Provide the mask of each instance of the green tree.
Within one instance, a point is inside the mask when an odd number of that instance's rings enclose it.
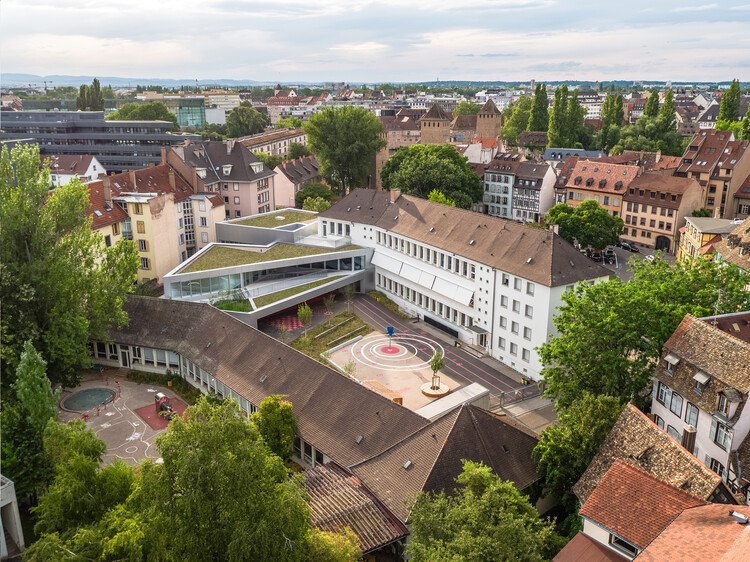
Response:
[[[316,198],[322,198],[330,202],[332,202],[333,194],[329,186],[319,182],[307,182],[295,195],[295,202],[298,207],[302,207],[305,200],[309,198],[315,199]]]
[[[735,79],[724,93],[721,99],[719,113],[717,121],[738,121],[740,118],[740,109],[741,93],[738,79]]]
[[[676,119],[675,115],[676,109],[673,90],[669,88],[666,92],[664,101],[659,109],[658,118],[666,128],[674,128]]]
[[[35,349],[31,341],[26,341],[17,370],[16,379],[13,385],[17,399],[27,413],[32,428],[41,436],[49,420],[57,418],[57,404],[60,392],[53,392],[50,382],[46,374],[46,363],[39,352]]]
[[[377,152],[386,146],[386,141],[382,138],[383,128],[379,119],[365,108],[353,106],[326,108],[310,117],[303,127],[308,136],[308,145],[319,161],[322,176],[341,194],[347,194],[351,188],[365,186],[372,169],[372,163]]]
[[[428,195],[427,199],[432,202],[438,203],[454,207],[456,206],[456,202],[446,197],[442,192],[435,189],[431,191]]]
[[[358,537],[347,527],[340,533],[335,533],[311,529],[308,535],[307,542],[307,549],[306,559],[310,562],[358,562],[362,557]]]
[[[79,93],[76,99],[76,109],[84,111],[104,111],[104,98],[101,89],[99,80],[95,77],[90,86],[85,85],[81,85],[79,89]]]
[[[463,115],[477,115],[481,108],[481,104],[476,103],[469,100],[461,100],[456,106],[453,112],[453,116],[455,117]]]
[[[597,146],[603,150],[608,150],[619,142],[620,133],[624,118],[622,94],[618,94],[608,93],[605,98],[602,109],[602,128],[598,135]]]
[[[226,124],[227,136],[232,138],[255,134],[263,132],[269,123],[267,116],[264,115],[254,108],[241,105],[232,109],[226,117]]]
[[[537,84],[535,88],[535,93],[532,107],[527,127],[528,131],[547,131],[549,124],[549,103],[545,84]]]
[[[463,460],[463,473],[457,478],[458,488],[454,495],[420,493],[410,515],[411,541],[408,547],[408,554],[414,562],[445,560],[469,562],[483,562],[489,560],[508,560],[539,561],[552,558],[561,545],[550,523],[539,518],[535,508],[523,494],[510,482],[500,480],[488,467],[478,463]]]
[[[265,166],[271,170],[273,170],[282,163],[284,162],[284,158],[279,155],[274,155],[263,152],[256,152],[252,154],[254,154]]]
[[[652,118],[644,115],[634,124],[622,129],[618,143],[611,148],[611,154],[619,154],[625,150],[659,152],[666,155],[679,156],[683,154],[686,144],[690,140],[683,139],[674,125],[674,117],[669,121],[663,118]]]
[[[400,189],[402,193],[413,195],[426,199],[433,190],[437,190],[461,208],[468,208],[483,196],[482,179],[473,171],[466,158],[450,145],[413,145],[399,150],[385,163],[381,172],[381,179],[384,189]]]
[[[354,298],[355,294],[355,288],[353,284],[347,284],[340,290],[347,304],[347,313],[350,313],[350,308]]]
[[[30,340],[48,364],[48,375],[53,383],[62,382],[70,386],[76,382],[79,369],[90,366],[88,343],[91,339],[106,341],[110,327],[122,324],[128,319],[121,305],[135,282],[139,259],[132,241],[122,240],[110,247],[105,247],[102,236],[91,229],[91,219],[86,216],[90,205],[88,187],[75,180],[49,194],[49,168],[41,165],[38,146],[18,145],[9,153],[4,147],[0,159],[0,299],[3,303],[3,314],[0,320],[0,355],[4,374],[15,372],[26,341]],[[13,382],[6,375],[4,383]]]
[[[271,451],[285,461],[292,456],[294,440],[296,433],[296,424],[293,413],[292,404],[281,395],[269,395],[260,402],[257,412],[253,413],[252,420],[264,441]]]
[[[543,493],[558,498],[566,509],[571,513],[576,510],[577,500],[571,489],[576,483],[593,459],[621,412],[623,405],[619,398],[603,395],[595,396],[586,392],[565,409],[558,408],[558,422],[544,431],[532,454],[543,482]]]
[[[313,316],[313,312],[310,306],[306,302],[299,305],[297,311],[297,316],[300,322],[304,328],[304,332],[305,338],[307,335],[307,326],[311,323]]]
[[[643,114],[644,117],[655,118],[658,116],[659,106],[659,97],[658,92],[655,90],[650,93],[650,94],[644,107]]]
[[[743,140],[750,141],[750,103],[748,109],[744,118],[742,122],[742,125],[740,133],[738,137]]]
[[[123,105],[117,110],[106,115],[106,120],[137,121],[164,121],[171,122],[173,131],[179,130],[176,117],[167,107],[163,102],[157,101],[143,103],[127,103]]]
[[[554,99],[551,113],[549,115],[548,138],[548,146],[553,148],[560,147],[565,147],[567,138],[565,129],[566,125],[566,118],[568,91],[567,85],[563,84],[555,90]]]
[[[750,274],[703,259],[681,261],[672,265],[658,256],[654,261],[632,260],[629,264],[634,277],[628,284],[615,279],[590,285],[582,283],[563,294],[563,304],[553,321],[558,333],[539,348],[546,395],[556,400],[560,407],[565,408],[584,392],[600,395],[604,394],[643,405],[654,367],[664,344],[687,313],[698,317],[733,312],[746,308],[749,296],[746,288],[750,282]]]
[[[559,226],[559,234],[567,241],[572,244],[576,241],[584,248],[590,247],[598,250],[617,243],[624,224],[621,218],[612,216],[594,200],[588,200],[575,207],[562,203],[556,205],[549,210],[545,217],[545,224],[555,224]]]
[[[299,117],[290,116],[278,120],[276,126],[277,129],[289,128],[292,129],[300,128],[303,126],[303,122]]]
[[[531,97],[523,96],[511,103],[503,112],[503,120],[502,137],[505,142],[512,146],[517,146],[520,134],[527,130],[533,105],[533,101]]]
[[[708,209],[704,208],[700,208],[693,211],[692,212],[692,216],[695,217],[710,217],[712,216],[712,212]]]
[[[302,209],[307,210],[318,212],[322,212],[326,210],[331,207],[331,202],[327,200],[322,197],[307,197],[303,202]]]
[[[292,142],[289,146],[288,153],[288,159],[291,160],[311,155],[307,146],[301,143],[296,142]]]
[[[203,127],[195,130],[196,134],[200,134],[203,138],[213,140],[217,140],[221,141],[225,140],[227,135],[226,126],[224,125],[206,123]]]

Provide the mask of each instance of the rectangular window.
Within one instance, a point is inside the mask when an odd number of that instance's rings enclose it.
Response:
[[[715,459],[710,458],[709,467],[712,471],[716,472],[720,477],[724,477],[725,468],[720,462]]]
[[[305,442],[304,445],[304,460],[309,463],[312,464],[312,447],[309,443]]]
[[[671,398],[669,408],[672,413],[681,418],[682,412],[683,398],[677,393],[673,391]]]
[[[206,227],[208,226],[207,221],[207,217],[202,217],[204,216],[200,217],[200,226],[202,227]]]
[[[610,544],[616,549],[625,553],[632,557],[638,554],[638,548],[632,544],[614,535],[610,535]]]
[[[137,233],[142,234],[146,233],[145,232],[145,225],[144,221],[136,221]]]
[[[530,360],[530,350],[523,348],[522,351],[522,359],[527,362],[531,361]]]
[[[534,295],[535,286],[534,283],[528,282],[526,287],[527,287],[526,291],[528,295]]]
[[[204,232],[202,232],[201,235],[201,239],[203,243],[208,243],[208,233]]]
[[[532,336],[532,332],[531,328],[527,327],[524,327],[523,335],[524,339],[531,340]]]
[[[519,278],[515,278],[514,281],[514,289],[518,291],[521,291],[522,285],[522,280]]]
[[[507,318],[503,316],[500,316],[499,319],[499,324],[500,328],[506,328],[507,326]]]
[[[138,239],[139,251],[143,252],[147,252],[148,251],[148,247],[147,242],[145,239]]]
[[[499,349],[503,349],[504,350],[506,345],[506,341],[505,338],[501,337],[499,337],[498,340],[498,345]]]
[[[510,346],[510,354],[514,356],[517,356],[517,351],[518,349],[517,344],[513,343],[511,343]]]
[[[533,316],[533,307],[530,305],[526,305],[525,308],[525,316],[529,318],[532,318]]]
[[[694,427],[697,428],[698,414],[699,410],[697,406],[696,406],[690,402],[687,402],[685,418],[685,422]]]
[[[724,450],[728,450],[731,442],[731,434],[727,425],[715,419],[712,420],[711,437],[714,442],[715,443]]]
[[[672,426],[668,424],[666,432],[674,439],[679,442],[681,441],[681,437],[679,432]]]
[[[511,324],[511,332],[514,334],[518,334],[519,332],[519,325],[517,322],[513,321]]]
[[[503,273],[502,276],[502,285],[507,286],[509,286],[509,277],[507,274]]]
[[[658,427],[662,429],[662,430],[665,429],[665,423],[663,419],[657,415],[654,415],[654,421]]]
[[[143,214],[142,209],[142,204],[138,203],[135,203],[134,206],[134,214],[139,215]]]
[[[142,257],[141,260],[141,269],[145,270],[149,270],[150,268],[149,258]]]
[[[506,308],[508,307],[508,297],[504,295],[501,296],[501,301],[500,303],[501,307]]]
[[[512,308],[513,312],[518,313],[520,313],[520,302],[516,300],[513,300],[513,304]]]
[[[728,401],[726,395],[721,392],[718,394],[717,411],[725,416],[728,414]]]
[[[657,396],[656,398],[658,402],[665,406],[668,406],[671,400],[671,390],[665,385],[659,381],[657,384]]]

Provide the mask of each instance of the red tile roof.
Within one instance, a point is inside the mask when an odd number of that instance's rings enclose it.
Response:
[[[93,159],[93,155],[47,155],[43,156],[43,161],[48,161],[50,165],[50,173],[70,175],[85,175]]]
[[[174,201],[179,202],[189,198],[194,192],[189,182],[184,178],[171,166],[166,163],[137,170],[133,170],[109,176],[108,179],[113,189],[122,193],[126,192],[149,193],[174,193]],[[174,188],[170,182],[170,170],[174,176]]]
[[[107,204],[105,199],[105,189],[103,183],[99,181],[88,184],[89,192],[89,198],[91,206],[88,210],[88,215],[92,217],[92,229],[97,230],[106,226],[128,220],[129,216],[118,204]],[[117,190],[113,189],[110,197],[118,194]]]
[[[616,459],[580,509],[580,515],[593,521],[640,548],[644,548],[685,509],[708,503],[678,488],[665,483],[646,472],[625,461]]]
[[[581,532],[578,532],[574,538],[553,558],[553,562],[622,562],[628,559],[619,555],[614,551],[589,537]]]
[[[637,558],[638,561],[647,561],[660,562],[666,560],[673,562],[715,561],[730,562],[750,559],[750,524],[738,524],[730,514],[734,510],[747,516],[750,515],[750,506],[731,506],[720,504],[710,504],[684,510]]]
[[[579,160],[574,166],[567,180],[566,187],[576,189],[624,195],[631,184],[641,170],[638,166],[602,163],[597,160]]]

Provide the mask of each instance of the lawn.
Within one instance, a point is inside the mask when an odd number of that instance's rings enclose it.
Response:
[[[308,331],[307,336],[302,336],[292,342],[291,346],[314,359],[324,363],[320,355],[332,347],[332,343],[351,333],[353,337],[360,335],[365,335],[373,329],[352,312],[342,312],[323,323]],[[316,338],[321,334],[325,335]]]
[[[321,279],[316,281],[293,287],[258,297],[253,299],[255,305],[259,308],[263,307],[283,299],[305,291],[331,282],[345,276],[342,275]]]
[[[332,253],[350,250],[359,249],[356,245],[349,245],[339,248],[321,248],[279,243],[264,252],[259,252],[223,246],[213,246],[202,255],[182,269],[177,273],[187,273],[228,267],[273,261],[297,257],[301,257]]]
[[[231,223],[240,225],[267,228],[271,228],[291,224],[297,222],[307,222],[315,219],[316,215],[292,209],[277,212],[273,214],[262,216],[244,218]]]
[[[250,312],[254,309],[251,304],[248,300],[244,299],[225,299],[213,303],[213,306],[222,310],[228,311],[243,312]]]

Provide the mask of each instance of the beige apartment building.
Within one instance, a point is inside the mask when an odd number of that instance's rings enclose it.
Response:
[[[386,146],[375,155],[375,170],[371,177],[370,187],[376,189],[382,189],[381,174],[383,166],[394,153],[400,148],[407,147],[420,143],[421,137],[419,121],[419,116],[409,111],[400,110],[396,113],[391,110],[391,114],[380,115],[380,120],[383,127],[382,139],[386,141]]]
[[[593,199],[609,213],[614,216],[621,216],[623,199],[631,184],[641,172],[640,166],[611,164],[585,160],[578,160],[570,171],[565,188],[567,194],[566,203],[571,206],[576,207],[584,201]]]
[[[735,140],[732,131],[711,130],[702,130],[693,137],[682,157],[682,162],[674,174],[675,176],[695,178],[700,184],[703,191],[701,207],[708,209],[717,218],[735,218],[738,211],[735,195],[750,173],[750,158],[749,141]]]
[[[656,172],[644,172],[632,181],[624,197],[622,217],[625,223],[622,235],[622,239],[639,245],[675,254],[677,250],[680,229],[685,225],[686,217],[701,206],[701,187],[695,179],[671,176]]]
[[[254,153],[260,152],[271,155],[287,156],[291,143],[295,142],[300,144],[307,145],[307,136],[303,129],[287,129],[289,128],[268,131],[254,135],[236,138],[236,140],[251,152]]]

